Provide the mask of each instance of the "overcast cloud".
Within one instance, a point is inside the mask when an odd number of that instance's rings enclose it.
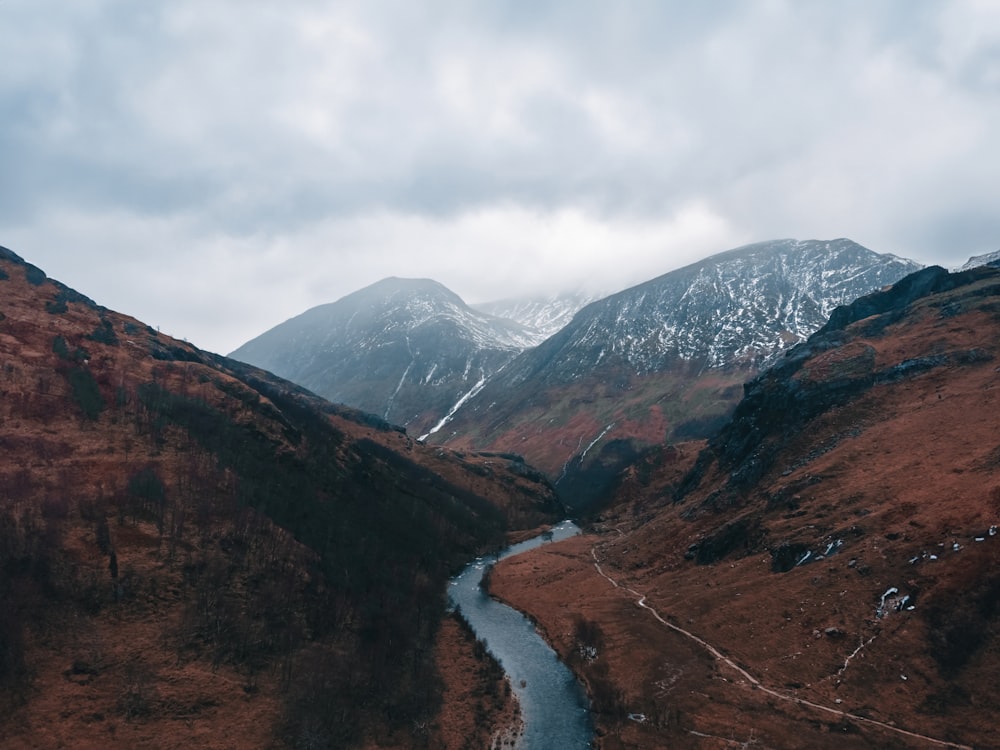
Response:
[[[471,302],[588,284],[610,292],[742,243],[782,237],[853,239],[875,250],[948,266],[999,248],[1000,108],[1000,5],[992,0],[737,1],[727,2],[564,0],[560,2],[173,0],[0,0],[0,242],[94,300],[223,354],[312,305],[329,302],[388,275],[434,277]]]

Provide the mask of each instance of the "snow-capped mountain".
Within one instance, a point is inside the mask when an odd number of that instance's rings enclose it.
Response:
[[[517,451],[554,476],[565,476],[575,457],[597,458],[606,445],[621,453],[623,439],[647,442],[703,436],[723,419],[741,393],[741,384],[786,349],[821,328],[834,308],[887,285],[920,268],[919,264],[891,255],[880,255],[846,239],[827,241],[779,240],[754,244],[719,254],[588,305],[577,313],[572,322],[542,344],[521,354],[457,410],[450,423],[441,427],[431,440],[464,446]]]
[[[920,268],[919,264],[890,255],[879,255],[851,241],[842,239],[829,242],[785,240],[757,243],[714,256],[609,297],[584,309],[564,332],[542,351],[521,360],[546,360],[546,377],[570,381],[602,364],[623,365],[639,375],[662,370],[678,359],[708,367],[722,367],[739,362],[760,365],[795,342],[803,340],[823,325],[834,308],[888,284]],[[513,369],[507,378],[526,378],[533,368]]]
[[[986,265],[995,266],[1000,266],[1000,250],[972,257],[958,270],[962,271],[969,270],[973,268]]]
[[[567,325],[578,311],[592,302],[604,298],[606,294],[580,291],[544,296],[531,296],[511,298],[497,301],[472,305],[473,308],[493,316],[513,320],[537,332],[536,345],[553,335]]]
[[[537,342],[537,332],[511,320],[506,320],[472,309],[446,287],[432,280],[388,278],[329,304],[317,306],[249,341],[229,356],[263,368],[299,384],[332,401],[341,402],[378,415],[395,424],[407,426],[420,433],[432,426],[454,406],[476,389],[518,353]]]

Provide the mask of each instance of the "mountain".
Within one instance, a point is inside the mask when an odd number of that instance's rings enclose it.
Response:
[[[591,534],[501,562],[492,572],[490,592],[527,613],[589,686],[599,731],[609,747],[960,748],[995,747],[1000,704],[1000,380],[1000,270],[983,266],[960,274],[929,267],[836,311],[820,330],[750,382],[727,424],[705,443],[661,446],[630,467]]]
[[[450,421],[430,439],[441,444],[520,452],[556,479],[568,497],[593,496],[644,444],[706,436],[724,420],[742,392],[742,383],[822,325],[835,307],[900,279],[920,265],[891,255],[879,255],[847,239],[828,241],[779,240],[750,245],[719,254],[586,306],[561,330],[539,346],[519,355],[458,410]]]
[[[476,663],[475,646],[444,617],[446,580],[470,559],[503,544],[506,530],[535,527],[562,512],[549,483],[514,457],[460,454],[420,445],[379,417],[336,405],[258,368],[202,351],[87,299],[5,248],[0,251],[0,600],[0,747],[251,747],[440,746],[442,696],[453,663]]]
[[[972,257],[958,270],[969,270],[976,267],[987,265],[1000,266],[1000,250]]]
[[[515,322],[498,318],[472,309],[446,287],[432,280],[388,278],[329,304],[318,306],[273,328],[238,348],[230,356],[270,371],[329,399],[375,414],[420,436],[518,353],[538,341],[538,333]]]
[[[503,300],[472,305],[475,309],[493,316],[513,320],[536,332],[537,336],[534,341],[534,345],[540,344],[566,326],[581,308],[607,295],[581,291],[577,292],[543,296],[533,296],[510,298]]]

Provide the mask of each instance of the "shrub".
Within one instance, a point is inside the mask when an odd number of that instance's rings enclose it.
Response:
[[[152,711],[156,692],[155,687],[155,676],[143,663],[136,661],[131,661],[125,666],[123,682],[118,702],[118,709],[126,719],[133,719],[148,716]]]
[[[158,505],[164,501],[166,494],[166,487],[152,466],[147,466],[135,474],[128,481],[128,492],[135,497]]]
[[[87,338],[96,342],[111,345],[118,345],[118,340],[111,322],[105,318],[102,318],[101,323]]]
[[[69,370],[67,377],[75,400],[86,418],[92,421],[96,421],[105,406],[99,387],[90,370],[84,366],[78,366]]]
[[[61,359],[69,359],[70,355],[68,345],[66,340],[62,335],[58,335],[53,339],[52,348],[54,353]]]
[[[46,276],[45,272],[35,266],[28,264],[25,268],[25,275],[27,282],[35,286],[39,286],[46,281],[47,276]]]

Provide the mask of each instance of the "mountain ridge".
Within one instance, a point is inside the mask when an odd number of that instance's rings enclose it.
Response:
[[[603,485],[622,463],[642,448],[665,439],[704,437],[723,419],[738,398],[743,381],[774,360],[784,349],[821,327],[834,307],[897,280],[920,265],[889,255],[879,255],[847,239],[824,241],[777,240],[748,245],[717,254],[587,305],[574,316],[572,322],[540,345],[517,356],[454,414],[452,420],[430,439],[438,444],[521,452],[573,494],[591,493],[587,485]],[[584,458],[595,466],[596,473],[582,473]],[[580,480],[563,484],[575,472]]]
[[[968,261],[957,270],[964,271],[983,265],[991,265],[996,266],[1000,265],[1000,250],[970,257]]]
[[[568,324],[579,310],[591,303],[608,296],[605,294],[577,291],[568,293],[515,297],[484,303],[473,304],[472,307],[494,316],[513,320],[538,332],[538,337],[534,344],[539,344],[556,333]]]

